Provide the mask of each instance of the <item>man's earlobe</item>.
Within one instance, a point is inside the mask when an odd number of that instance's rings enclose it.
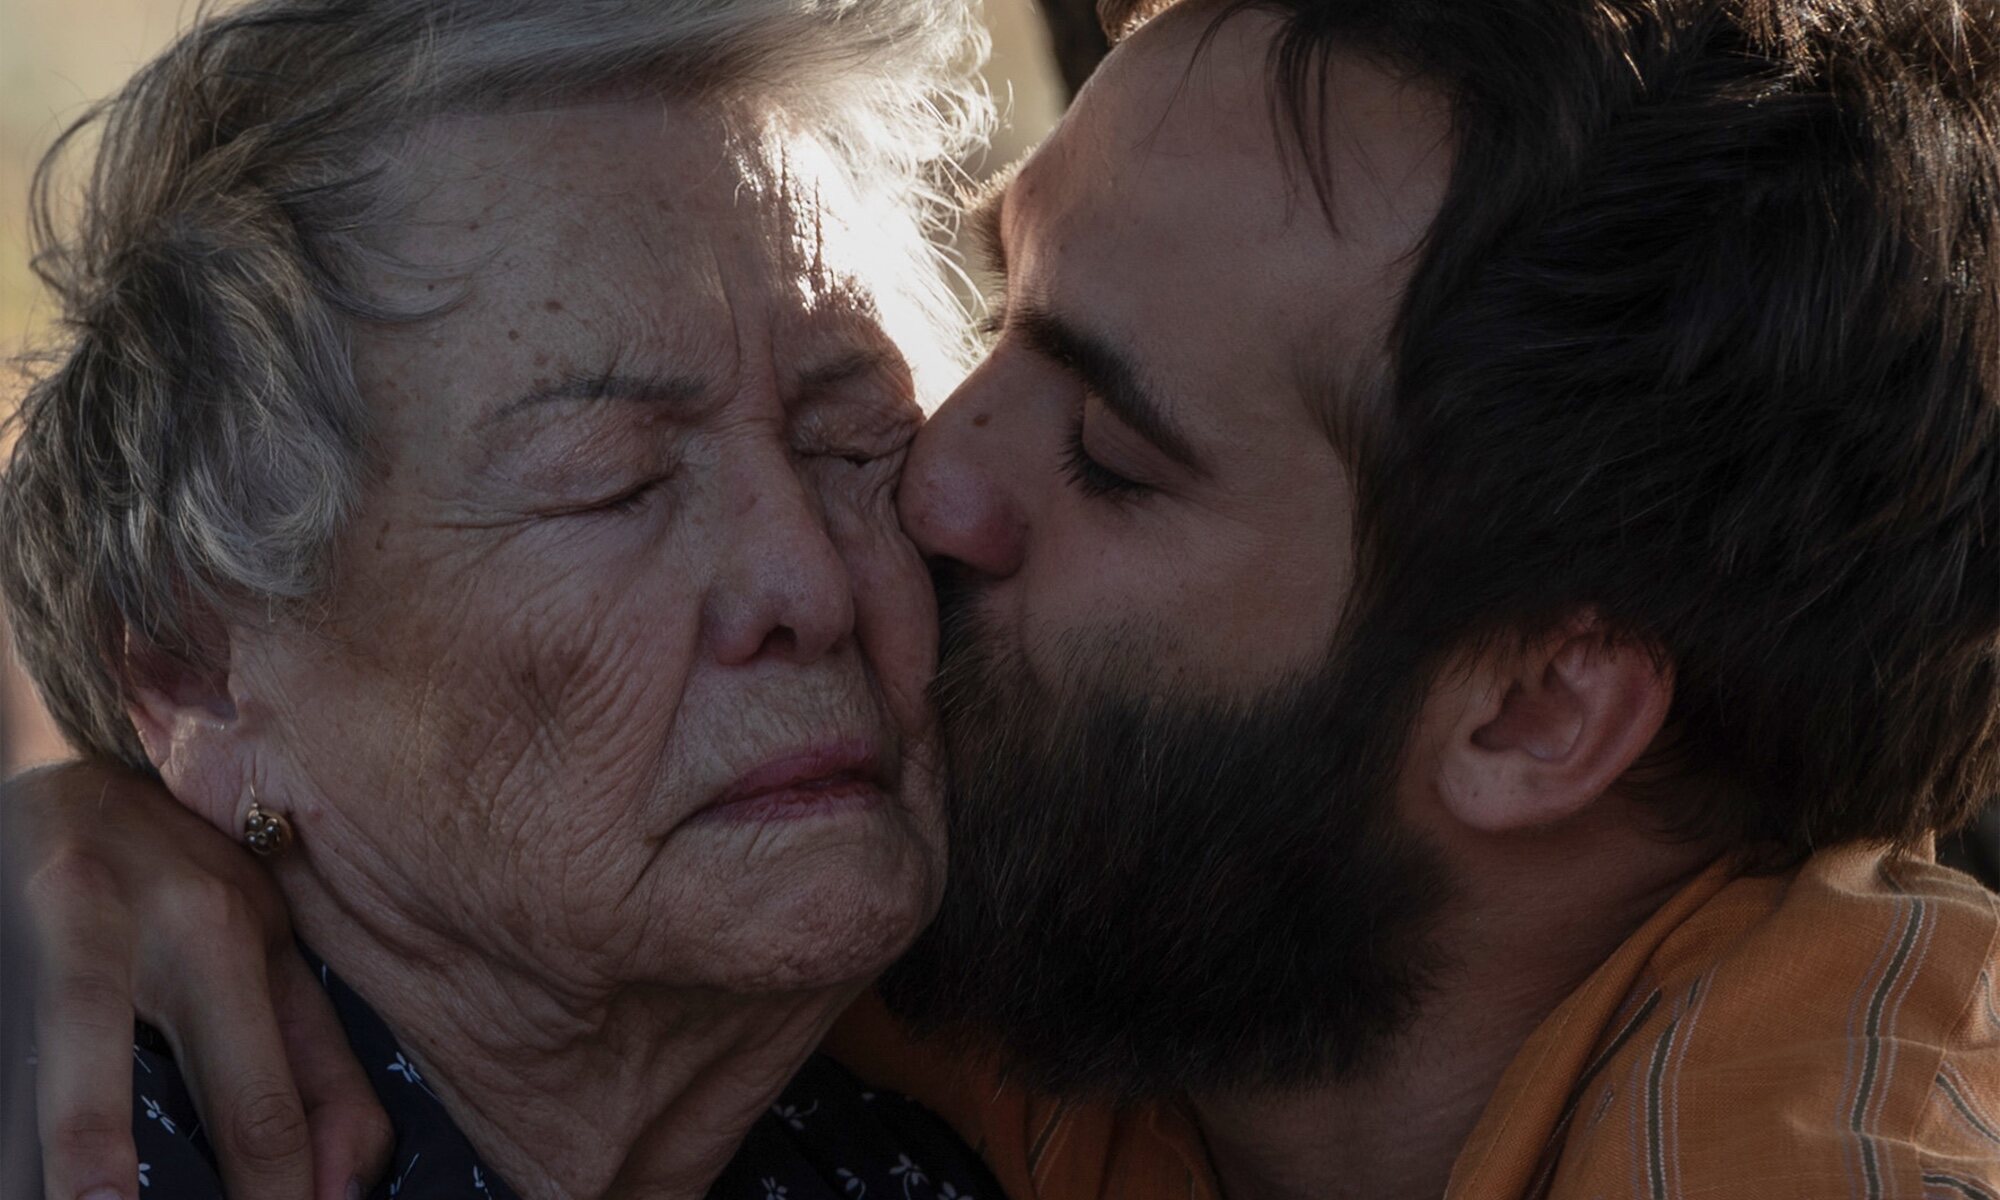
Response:
[[[1450,815],[1471,828],[1494,833],[1554,824],[1584,811],[1609,789],[1653,743],[1665,721],[1672,697],[1671,673],[1649,647],[1610,636],[1597,618],[1584,614],[1525,647],[1496,650],[1467,665],[1455,686],[1458,701],[1449,709],[1437,769],[1438,791]]]

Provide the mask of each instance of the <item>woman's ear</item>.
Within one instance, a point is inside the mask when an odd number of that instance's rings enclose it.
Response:
[[[238,798],[244,791],[239,781],[248,778],[226,635],[216,640],[220,653],[207,666],[190,662],[127,631],[122,664],[126,679],[129,717],[148,756],[169,789],[187,805],[228,832],[239,824]]]
[[[1467,826],[1490,834],[1553,824],[1587,809],[1652,745],[1666,718],[1673,692],[1671,672],[1648,646],[1611,636],[1601,620],[1588,612],[1571,619],[1549,635],[1526,644],[1492,650],[1462,665],[1426,706],[1426,719],[1442,723],[1432,734],[1440,748],[1435,763],[1437,791],[1448,813]]]

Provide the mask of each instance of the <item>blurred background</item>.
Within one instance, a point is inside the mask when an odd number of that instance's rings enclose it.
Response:
[[[115,89],[133,69],[163,46],[177,27],[183,5],[165,0],[7,0],[0,8],[0,413],[10,412],[25,382],[15,359],[46,337],[49,314],[28,266],[26,192],[34,164],[61,127],[90,101]],[[0,771],[56,756],[62,748],[8,650],[0,676]]]
[[[23,352],[47,341],[52,315],[29,266],[26,203],[28,183],[36,162],[62,128],[91,102],[112,92],[140,65],[161,50],[197,9],[194,0],[0,0],[0,415],[12,410],[25,381],[16,361]],[[983,10],[994,37],[994,55],[987,71],[1005,119],[995,146],[972,170],[983,173],[1005,166],[1038,141],[1057,117],[1071,92],[1064,75],[1080,79],[1104,48],[1090,1],[1042,6],[1035,0],[984,0]],[[0,775],[62,756],[63,746],[9,650],[0,654]]]

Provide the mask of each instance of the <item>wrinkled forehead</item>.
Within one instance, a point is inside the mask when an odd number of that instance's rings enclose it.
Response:
[[[883,320],[878,299],[893,292],[909,256],[880,253],[875,244],[892,220],[864,208],[830,156],[805,137],[691,106],[650,100],[439,120],[412,135],[387,173],[399,211],[378,240],[383,260],[370,283],[376,297],[419,320],[372,326],[354,343],[357,380],[392,446],[433,446],[473,440],[525,396],[586,392],[608,380],[640,381],[650,393],[698,396],[702,413],[727,404],[768,415],[804,380],[844,362],[900,363],[901,323]]]
[[[381,240],[391,262],[415,270],[387,272],[386,287],[413,301],[435,293],[441,276],[468,282],[472,308],[517,304],[525,298],[614,320],[670,317],[726,281],[734,305],[768,302],[775,318],[837,305],[866,310],[880,266],[868,253],[869,213],[834,160],[819,144],[751,110],[651,99],[568,105],[541,110],[441,118],[424,124],[407,139],[388,172],[401,209]]]

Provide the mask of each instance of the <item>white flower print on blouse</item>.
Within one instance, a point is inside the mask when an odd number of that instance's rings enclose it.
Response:
[[[172,1118],[163,1112],[159,1104],[153,1099],[149,1097],[142,1097],[146,1112],[147,1118],[158,1122],[167,1133],[172,1134],[178,1131]]]
[[[422,1089],[425,1093],[435,1098],[435,1094],[429,1088],[418,1068],[400,1051],[395,1054],[394,1061],[386,1065],[386,1070],[392,1074],[399,1075],[407,1082]]]
[[[399,1196],[404,1185],[409,1179],[411,1173],[423,1154],[419,1153],[412,1156],[397,1179],[391,1182],[388,1195],[392,1198]],[[402,1057],[399,1053],[398,1058]]]
[[[974,1200],[1000,1200],[1000,1192],[975,1156],[937,1119],[901,1096],[869,1090],[836,1062],[814,1058],[761,1115],[744,1150],[727,1166],[711,1195],[726,1200]],[[390,1200],[517,1200],[505,1181],[486,1168],[438,1100],[426,1073],[360,997],[306,951],[306,960],[326,985],[335,1010],[393,1124],[400,1149],[394,1168],[371,1195]],[[170,1057],[143,1041],[135,1049],[130,1112],[145,1181],[136,1197],[174,1196],[177,1200],[225,1200],[215,1162],[202,1141],[185,1079]]]
[[[898,1164],[890,1169],[890,1176],[902,1178],[903,1192],[906,1200],[911,1200],[913,1186],[929,1183],[927,1176],[921,1168],[911,1160],[907,1154],[898,1154]]]

